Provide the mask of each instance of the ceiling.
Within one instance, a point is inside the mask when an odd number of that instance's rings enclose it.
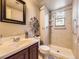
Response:
[[[40,6],[45,5],[46,5],[49,10],[54,10],[60,8],[61,8],[68,5],[72,3],[72,0],[33,0],[36,4],[36,1],[38,5],[40,2]]]

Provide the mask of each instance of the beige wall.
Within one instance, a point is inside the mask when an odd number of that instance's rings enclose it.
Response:
[[[17,33],[22,33],[27,30],[28,32],[28,25],[30,18],[35,16],[36,17],[39,19],[39,10],[38,6],[37,6],[32,2],[30,0],[26,0],[26,7],[27,5],[26,14],[26,23],[28,24],[24,25],[20,25],[16,24],[6,23],[0,22],[0,34],[4,35],[5,36],[13,35]]]
[[[60,9],[58,9],[54,11],[52,11],[51,15],[52,13],[52,19],[50,20],[54,21],[52,23],[53,27],[51,29],[51,43],[54,45],[62,46],[63,47],[70,48],[70,50],[73,46],[71,45],[73,45],[72,32],[72,10],[71,6],[68,6],[68,7]],[[59,29],[56,27],[55,26],[55,19],[53,19],[53,15],[57,12],[59,11],[64,11],[66,13],[65,16],[65,28],[63,29]]]

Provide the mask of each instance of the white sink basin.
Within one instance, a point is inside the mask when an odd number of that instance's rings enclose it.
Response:
[[[15,48],[26,44],[26,45],[32,42],[32,40],[27,40],[23,39],[25,40],[21,40],[17,42],[10,41],[6,42],[1,45],[0,44],[0,48],[5,47],[3,46],[7,47],[9,47],[13,48],[11,47]]]

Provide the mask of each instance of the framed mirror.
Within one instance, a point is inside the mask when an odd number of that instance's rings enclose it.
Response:
[[[21,24],[25,25],[26,23],[26,5],[24,1],[20,0],[2,0],[2,22],[6,22],[10,23]]]

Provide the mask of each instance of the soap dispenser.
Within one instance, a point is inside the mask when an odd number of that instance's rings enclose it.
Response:
[[[25,38],[28,38],[28,32],[25,32]]]

